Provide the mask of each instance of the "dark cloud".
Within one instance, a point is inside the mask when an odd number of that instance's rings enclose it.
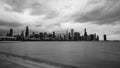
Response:
[[[47,27],[48,29],[51,28],[57,27],[61,27],[61,23],[54,23],[56,24],[52,24]]]
[[[44,4],[39,2],[39,0],[38,1],[36,0],[5,0],[4,2],[12,7],[11,11],[23,13],[25,9],[29,9],[32,10],[30,14],[33,15],[41,15],[45,14],[47,19],[50,19],[55,17],[58,16],[58,13],[54,12],[56,11],[51,10],[48,8],[44,6]],[[7,11],[11,9],[5,8]]]
[[[42,25],[36,25],[36,27],[42,27]]]
[[[46,15],[46,19],[51,19],[56,17],[57,15],[58,17],[58,13],[54,11],[49,9],[42,5],[36,2],[32,4],[32,7],[29,7],[33,9],[33,12],[32,10],[31,15],[41,15],[45,14]]]
[[[38,8],[40,9],[41,8],[41,4],[36,1],[30,0],[4,0],[3,2],[11,6],[12,7],[12,11],[19,12],[23,12],[23,10],[31,8],[32,9],[37,9],[35,8],[39,9]]]
[[[32,15],[41,15],[45,14],[46,15],[46,19],[51,19],[56,17],[57,15],[58,17],[58,13],[52,10],[51,10],[42,4],[41,4],[36,1],[30,5],[29,8],[30,8],[34,11],[31,12]]]
[[[26,7],[27,0],[5,0],[2,2],[4,2],[12,7],[12,10],[18,12],[22,12],[24,8],[25,9],[27,6]]]
[[[9,22],[0,20],[0,26],[13,27],[18,27],[23,25],[17,22]]]
[[[120,0],[115,0],[117,1],[111,0],[104,0],[105,4],[104,6],[101,4],[102,7],[93,8],[95,9],[89,12],[84,14],[80,14],[78,13],[74,15],[73,16],[74,20],[77,22],[84,22],[82,23],[87,22],[92,22],[98,24],[114,24],[114,22],[119,21],[120,21],[120,7],[119,9],[120,5]],[[88,4],[88,6],[93,5],[96,3],[99,3],[101,1],[95,0],[91,2]],[[95,1],[97,2],[94,2]]]

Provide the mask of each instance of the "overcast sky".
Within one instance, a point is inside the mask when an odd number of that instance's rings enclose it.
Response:
[[[113,39],[120,40],[120,0],[0,0],[0,33],[5,33],[9,30],[7,29],[13,28],[15,32],[21,32],[21,30],[25,29],[25,26],[30,26],[30,30],[38,32],[43,31],[49,31],[47,32],[54,31],[60,31],[67,30],[74,27],[75,31],[81,32],[82,35],[83,33],[83,29],[86,28],[87,28],[88,34],[95,33],[99,34],[102,40],[102,35],[107,33],[108,39],[113,40]]]

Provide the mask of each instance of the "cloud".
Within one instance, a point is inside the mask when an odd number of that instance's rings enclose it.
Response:
[[[27,3],[27,0],[2,0],[2,2],[7,4],[11,6],[13,11],[22,12],[23,9],[27,7],[26,6],[25,4]]]
[[[76,22],[80,22],[80,23],[86,23],[86,22],[96,23],[96,24],[113,24],[114,22],[119,21],[120,18],[120,15],[119,12],[120,12],[119,6],[120,6],[120,1],[118,0],[115,1],[114,0],[84,0],[84,1],[76,0],[75,2],[74,0],[66,0],[65,2],[64,0],[58,0],[57,2],[56,0],[50,0],[49,2],[48,0],[34,0],[34,1],[33,0],[1,0],[2,2],[6,4],[6,7],[7,9],[11,9],[11,11],[15,13],[16,12],[19,15],[20,14],[21,17],[20,18],[22,18],[22,19],[25,18],[26,19],[26,18],[29,18],[32,17],[32,18],[36,18],[34,21],[34,22],[37,22],[38,24],[39,25],[38,21],[40,22],[44,22],[45,23],[45,21],[44,20],[46,20],[46,23],[48,21],[48,23],[53,23],[54,24],[54,23],[56,24],[58,22],[60,23],[60,22],[63,23],[63,21],[66,21],[67,20],[67,21],[74,21],[76,23]],[[38,17],[36,18],[36,16],[41,16],[41,15],[44,15],[46,17],[42,18],[42,21],[40,21],[41,20],[41,17],[40,18]],[[25,17],[25,13],[27,9],[28,13],[27,17]],[[40,19],[39,21],[38,18]],[[54,19],[55,21],[53,22]],[[24,15],[22,16],[22,14]],[[29,15],[30,17],[28,17]],[[57,18],[59,18],[59,20]],[[61,22],[60,20],[62,20]],[[31,22],[33,22],[32,20]],[[23,21],[26,22],[26,21]],[[64,19],[64,18],[66,18]],[[37,20],[35,21],[35,20]],[[55,22],[56,22],[56,23]]]
[[[3,30],[0,30],[0,31],[4,31],[3,29],[7,30],[9,27],[12,27],[16,29],[14,30],[18,32],[16,28],[18,27],[20,31],[26,29],[22,27],[29,26],[30,26],[32,31],[40,32],[41,31],[62,31],[68,29],[73,28],[77,31],[81,31],[84,29],[82,28],[88,27],[90,32],[88,33],[96,32],[100,33],[100,32],[104,33],[109,34],[109,38],[111,34],[116,35],[114,34],[118,32],[119,34],[119,29],[118,31],[119,25],[118,27],[120,20],[120,0],[0,0],[0,28]],[[112,38],[115,37],[117,36],[112,36]],[[99,27],[97,28],[95,30],[95,27]],[[6,27],[7,29],[5,29]],[[116,27],[118,28],[115,28]]]
[[[57,16],[57,13],[54,11],[50,9],[48,9],[50,8],[45,5],[46,0],[45,1],[41,0],[5,0],[4,3],[8,5],[12,8],[11,11],[15,12],[24,13],[24,10],[29,9],[30,11],[30,15],[38,15],[39,16],[45,14],[46,16],[46,18],[52,18]],[[7,9],[8,9],[8,8],[7,7]]]
[[[90,0],[86,6],[85,8],[87,8],[85,9],[86,11],[81,14],[80,12],[79,12],[74,15],[73,16],[73,17],[76,23],[77,22],[81,22],[79,23],[84,22],[90,22],[91,20],[92,23],[101,24],[112,24],[117,21],[120,21],[120,7],[119,9],[120,5],[120,0]],[[90,9],[87,9],[88,7]]]
[[[22,26],[22,24],[14,22],[9,22],[0,20],[0,26],[11,27],[17,27]]]

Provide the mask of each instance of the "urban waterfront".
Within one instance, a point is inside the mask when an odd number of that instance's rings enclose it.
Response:
[[[26,56],[39,59],[46,60],[52,62],[68,65],[70,65],[82,68],[100,68],[98,67],[105,68],[119,68],[120,66],[120,42],[108,42],[88,41],[63,41],[65,42],[56,41],[52,42],[46,41],[39,42],[35,41],[36,42],[0,42],[0,52],[12,53],[13,54],[19,55]]]
[[[92,34],[88,34],[87,31],[86,27],[85,29],[84,27],[84,33],[82,36],[80,32],[77,32],[73,30],[75,29],[71,29],[64,32],[60,32],[60,33],[54,31],[49,33],[47,32],[41,32],[37,33],[33,32],[31,34],[29,27],[30,26],[26,26],[26,29],[21,31],[21,33],[15,34],[14,35],[14,31],[11,27],[8,33],[3,35],[0,35],[0,41],[99,41],[99,35],[95,34],[97,33]],[[105,33],[103,36],[103,40],[106,41],[107,41],[107,37]]]
[[[120,0],[0,0],[0,68],[120,68],[120,9]]]

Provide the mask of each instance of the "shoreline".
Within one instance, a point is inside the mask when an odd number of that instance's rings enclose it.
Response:
[[[25,67],[21,65],[14,63],[5,59],[0,58],[0,68],[28,68],[26,67]]]
[[[54,63],[54,62],[51,62],[46,60],[38,59],[36,58],[27,57],[27,56],[19,56],[19,55],[15,55],[15,54],[9,54],[10,53],[0,52],[0,55],[3,55],[4,57],[6,57],[5,59],[7,58],[9,58],[9,59],[7,59],[8,61],[12,61],[12,62],[17,63],[19,64],[19,61],[22,61],[22,63],[20,63],[21,65],[23,62],[26,62],[30,64],[32,63],[34,65],[34,64],[38,66],[43,66],[44,68],[49,68],[50,67],[51,68],[52,67],[52,68],[79,68],[75,66],[65,65],[64,64],[60,64],[60,63]],[[16,62],[17,60],[18,62]],[[14,62],[15,61],[15,62]]]
[[[55,40],[57,41],[0,41],[0,43],[12,43],[25,42],[120,42],[120,41],[110,41],[112,40],[108,41],[61,41]]]

